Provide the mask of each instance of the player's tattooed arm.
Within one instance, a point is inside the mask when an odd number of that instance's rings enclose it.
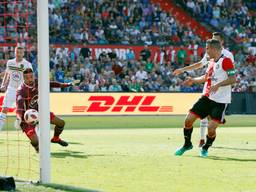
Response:
[[[211,87],[210,92],[215,93],[219,88],[220,87],[234,84],[236,81],[236,80],[235,76],[229,76],[228,79],[225,80]]]

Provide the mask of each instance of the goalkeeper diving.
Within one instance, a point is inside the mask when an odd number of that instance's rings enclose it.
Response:
[[[38,82],[33,73],[33,71],[30,67],[23,72],[23,76],[24,80],[23,84],[18,88],[16,96],[16,104],[17,108],[16,111],[16,115],[17,119],[15,124],[16,128],[21,128],[25,133],[30,140],[31,145],[34,147],[37,152],[39,152],[39,143],[38,136],[36,131],[36,127],[38,123],[37,121],[33,123],[27,123],[24,118],[24,116],[25,112],[29,109],[34,109],[38,111]],[[60,134],[61,134],[63,130],[65,125],[65,121],[62,119],[58,117],[52,112],[50,112],[50,123],[55,125],[54,131],[54,135],[51,140],[52,143],[57,143],[64,147],[68,146],[68,143],[60,138]],[[74,85],[71,83],[58,83],[60,82],[51,81],[50,83],[50,87],[56,87],[63,88],[68,87]]]

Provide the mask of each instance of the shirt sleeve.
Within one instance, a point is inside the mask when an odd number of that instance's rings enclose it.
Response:
[[[6,66],[6,73],[10,73],[9,66],[10,65],[10,61],[8,59]]]
[[[32,64],[28,61],[26,61],[26,64],[25,68],[31,68],[33,70]]]
[[[234,56],[231,52],[230,54],[230,58],[233,63],[234,63]]]
[[[68,87],[72,85],[71,83],[60,83],[56,81],[50,81],[50,87],[55,88],[63,88]]]
[[[24,95],[23,95],[21,90],[18,90],[16,96],[16,116],[22,120],[23,122],[24,120],[25,106],[25,102]]]
[[[28,63],[28,68],[31,68],[33,70],[32,64],[29,62]]]
[[[234,76],[236,73],[234,65],[231,59],[226,57],[226,58],[223,59],[222,66],[223,70],[227,72],[228,76]]]

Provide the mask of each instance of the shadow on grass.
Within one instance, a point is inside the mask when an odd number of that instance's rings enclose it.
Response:
[[[89,157],[102,156],[107,156],[104,154],[86,155],[82,152],[76,151],[64,150],[66,151],[60,152],[52,152],[51,155],[52,157],[57,158],[63,158],[67,157],[80,158],[84,159]]]
[[[227,147],[213,147],[211,148],[220,149],[234,150],[239,151],[247,151],[256,152],[256,149],[251,149],[241,148]]]
[[[244,159],[232,157],[225,157],[213,156],[209,156],[205,159],[215,160],[226,161],[231,161],[246,162],[256,162],[256,159]]]
[[[125,155],[115,153],[117,154],[87,154],[87,155],[82,152],[76,151],[64,150],[66,151],[58,152],[52,152],[51,155],[52,157],[57,158],[62,158],[69,157],[80,158],[85,159],[91,157],[99,157],[103,156],[101,157],[108,156],[127,156]]]
[[[51,155],[52,157],[57,158],[73,157],[74,158],[81,158],[85,159],[83,158],[88,158],[88,155],[86,155],[82,152],[74,151],[66,150],[62,152],[52,152]]]
[[[43,186],[54,189],[59,190],[74,192],[99,192],[101,191],[89,189],[76,187],[65,185],[57,184],[53,183],[45,184],[38,183],[40,184],[33,184],[36,185]]]
[[[69,144],[74,145],[83,145],[83,143],[75,142],[68,142]]]

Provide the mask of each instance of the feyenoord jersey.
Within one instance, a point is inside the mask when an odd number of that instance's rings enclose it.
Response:
[[[31,63],[24,59],[20,62],[17,63],[16,60],[16,58],[13,59],[7,61],[7,63],[6,71],[9,75],[10,79],[9,80],[8,88],[16,89],[22,84],[23,80],[23,73],[24,69],[29,68],[33,69]]]
[[[232,53],[228,50],[224,48],[222,48],[221,54],[225,56],[226,57],[230,58],[233,63],[234,63],[234,57]],[[209,61],[208,56],[208,55],[209,54],[205,53],[203,58],[202,58],[201,62],[204,66],[208,64],[208,59]]]
[[[228,58],[223,55],[216,61],[215,62],[212,58],[209,62],[208,67],[206,71],[206,79],[207,79],[204,85],[203,94],[204,95],[208,97],[212,100],[219,103],[231,103],[231,85],[224,86],[220,87],[219,88],[215,93],[211,93],[210,90],[211,86],[213,86],[225,80],[230,76],[234,76],[235,74],[235,70],[234,65],[230,58]]]

